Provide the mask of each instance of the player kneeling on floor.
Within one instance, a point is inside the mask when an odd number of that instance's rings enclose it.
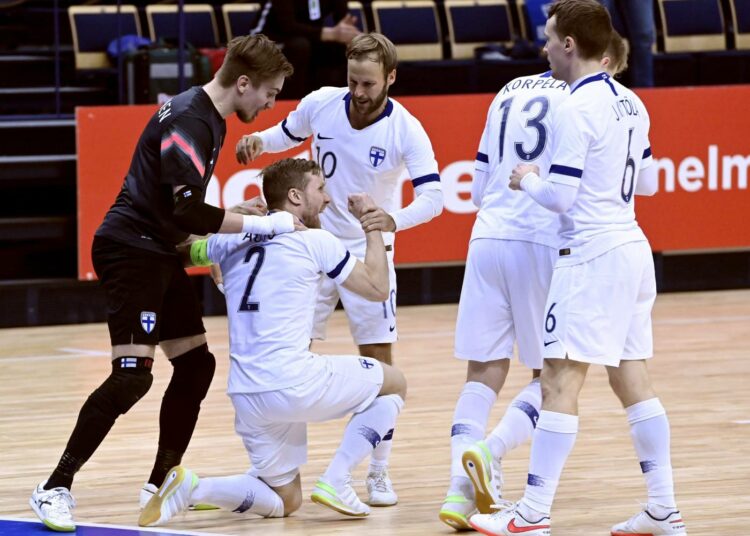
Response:
[[[399,369],[362,356],[320,356],[309,351],[310,331],[319,281],[327,277],[370,300],[381,301],[387,298],[389,283],[388,264],[380,228],[366,228],[367,248],[364,263],[354,258],[337,238],[320,227],[320,214],[331,200],[325,191],[325,181],[316,162],[287,158],[263,169],[263,193],[270,211],[289,211],[309,229],[285,235],[217,235],[191,244],[189,254],[192,265],[220,264],[226,293],[230,338],[230,364],[228,392],[236,410],[236,431],[242,438],[253,466],[247,473],[228,477],[200,478],[184,467],[174,467],[138,519],[141,526],[161,525],[191,504],[208,503],[239,513],[250,512],[267,517],[285,517],[299,508],[302,501],[299,467],[307,461],[306,423],[330,420],[353,414],[332,462],[316,484],[311,500],[345,515],[361,517],[369,515],[369,507],[360,501],[351,484],[351,470],[368,456],[392,427],[405,402],[406,381]],[[366,194],[352,194],[349,200],[349,210],[358,220],[377,207]]]

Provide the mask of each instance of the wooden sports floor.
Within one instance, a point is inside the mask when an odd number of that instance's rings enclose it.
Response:
[[[654,382],[672,424],[672,450],[677,496],[690,535],[747,535],[750,527],[750,290],[659,295],[654,312],[656,356],[651,365]],[[454,405],[465,377],[465,365],[452,357],[456,305],[402,307],[398,310],[400,339],[395,349],[396,361],[409,380],[408,402],[396,428],[391,474],[401,499],[396,507],[375,509],[367,519],[347,519],[308,501],[291,518],[270,520],[223,511],[186,513],[174,519],[166,528],[217,534],[310,535],[347,534],[407,535],[452,534],[436,517],[449,480],[449,436]],[[0,515],[18,518],[34,518],[27,501],[34,486],[48,475],[60,456],[84,399],[106,376],[110,368],[105,324],[0,330]],[[593,368],[582,393],[580,434],[562,477],[552,517],[554,535],[609,535],[609,527],[635,513],[646,491],[630,439],[625,415],[608,386],[603,369]],[[106,441],[78,475],[73,490],[78,503],[75,515],[80,522],[135,525],[138,515],[138,492],[150,470],[156,444],[159,403],[171,370],[162,354],[155,365],[155,381],[150,393],[129,413],[119,419]],[[201,475],[225,475],[246,471],[249,458],[234,433],[232,405],[224,394],[228,360],[225,317],[206,318],[209,342],[218,362],[217,372],[184,463]],[[337,447],[345,420],[309,426],[309,463],[302,468],[305,497]],[[524,489],[528,444],[504,459],[505,498],[517,499]],[[345,353],[354,351],[343,314],[337,311],[329,328],[329,340],[315,347],[321,353]],[[494,426],[508,402],[528,379],[529,373],[516,363],[492,413],[490,425]],[[354,475],[360,495],[364,497],[364,466]]]

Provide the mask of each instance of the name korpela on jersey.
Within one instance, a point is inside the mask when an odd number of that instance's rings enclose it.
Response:
[[[518,78],[505,85],[501,91],[504,94],[519,89],[559,89],[567,92],[568,85],[564,82],[550,77],[540,78],[542,77],[531,77],[529,78]]]

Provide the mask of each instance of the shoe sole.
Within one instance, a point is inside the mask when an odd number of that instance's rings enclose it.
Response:
[[[43,524],[48,528],[53,531],[60,532],[76,532],[76,526],[66,527],[56,525],[44,519],[43,514],[37,506],[33,498],[29,498],[29,504],[32,509]]]
[[[139,526],[156,526],[168,520],[162,521],[162,508],[167,500],[168,501],[180,487],[188,475],[187,471],[181,467],[175,467],[168,474],[167,480],[154,495],[141,513],[138,520]],[[191,482],[191,491],[195,486]],[[191,475],[193,479],[195,475]]]
[[[311,494],[311,500],[315,503],[319,504],[346,516],[357,517],[367,517],[370,512],[355,512],[352,510],[346,508],[343,504],[333,501],[329,498],[316,493]]]
[[[441,521],[455,530],[462,531],[473,530],[466,517],[459,513],[445,510],[441,510],[438,517]]]
[[[193,511],[206,511],[217,510],[221,508],[219,507],[214,505],[206,504],[197,504],[193,505],[189,505],[188,510]]]
[[[492,495],[488,484],[485,480],[484,476],[486,472],[484,465],[484,460],[480,453],[468,449],[462,456],[462,464],[467,475],[471,480],[475,490],[475,498],[477,509],[481,514],[489,514],[495,511],[492,507],[496,502]]]
[[[611,531],[611,536],[653,536],[653,533],[627,533],[619,531]],[[668,536],[687,536],[687,532],[679,532],[681,533],[676,533],[672,535],[671,534]]]
[[[387,507],[396,505],[398,502],[397,498],[396,500],[392,502],[376,501],[369,500],[367,504],[370,506],[377,507]]]

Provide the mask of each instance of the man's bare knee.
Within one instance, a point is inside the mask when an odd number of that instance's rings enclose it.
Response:
[[[620,367],[607,367],[607,371],[611,388],[620,401],[623,407],[628,407],[639,402],[655,397],[656,395],[652,387],[648,371],[645,360],[620,361]]]
[[[300,508],[302,503],[302,495],[300,475],[298,473],[294,480],[288,484],[277,487],[271,487],[277,493],[281,499],[284,507],[284,517],[288,516]]]
[[[382,364],[383,370],[383,384],[381,387],[379,394],[381,396],[393,394],[398,395],[404,400],[406,399],[407,385],[406,378],[400,370],[390,365]]]
[[[373,344],[369,344],[359,345],[359,351],[361,356],[375,359],[382,363],[389,365],[392,365],[392,343],[375,343]]]
[[[542,407],[545,410],[571,414],[577,414],[578,410],[577,404],[580,391],[583,385],[589,364],[572,361],[567,359],[546,359],[541,374],[541,386],[543,402]]]
[[[302,503],[302,494],[300,489],[294,495],[288,496],[283,499],[284,509],[284,518],[290,515],[301,507]]]
[[[487,362],[469,361],[467,369],[467,382],[479,382],[490,388],[497,394],[504,384],[508,373],[510,363],[510,359],[499,359]]]

